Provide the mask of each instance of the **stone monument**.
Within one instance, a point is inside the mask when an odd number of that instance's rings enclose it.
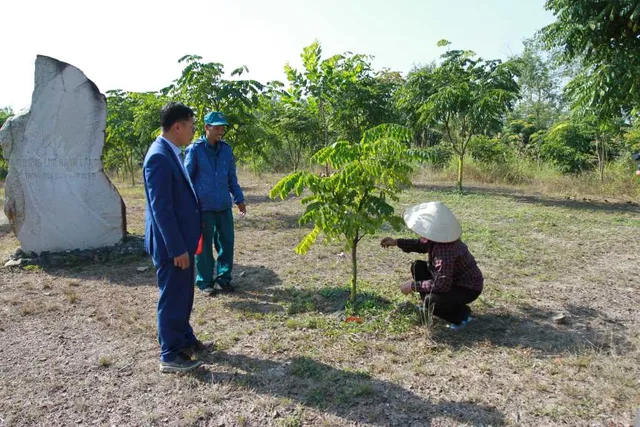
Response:
[[[0,142],[9,167],[5,187],[4,211],[24,251],[37,253],[96,248],[117,244],[126,234],[126,219],[125,206],[117,190],[104,173],[101,158],[105,137],[106,115],[106,98],[82,71],[73,66],[49,57],[38,55],[35,66],[35,85],[30,109],[8,120],[0,130]]]

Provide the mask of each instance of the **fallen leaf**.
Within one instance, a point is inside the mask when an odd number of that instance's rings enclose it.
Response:
[[[345,322],[349,323],[353,322],[358,323],[363,323],[363,319],[361,317],[357,316],[350,316],[346,318]]]

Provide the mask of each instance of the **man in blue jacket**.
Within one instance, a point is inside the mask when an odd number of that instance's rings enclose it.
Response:
[[[145,246],[156,267],[160,295],[157,308],[158,335],[161,348],[160,372],[182,372],[194,369],[201,365],[201,361],[191,359],[192,354],[211,349],[212,343],[205,344],[197,340],[189,323],[194,294],[194,277],[193,260],[201,230],[201,216],[197,196],[181,161],[182,153],[180,147],[190,144],[195,131],[193,110],[180,103],[171,102],[161,110],[162,135],[151,144],[143,164],[143,175],[146,197],[145,228]]]
[[[231,146],[221,139],[228,124],[222,112],[210,112],[205,117],[205,135],[189,146],[185,151],[185,166],[192,181],[201,204],[203,224],[202,234],[203,240],[202,253],[195,256],[196,272],[196,284],[200,290],[210,295],[218,291],[232,292],[231,276],[233,264],[234,240],[234,232],[231,193],[240,213],[243,217],[246,213],[244,197],[237,178],[235,160]],[[218,255],[214,273],[214,261],[212,242]]]

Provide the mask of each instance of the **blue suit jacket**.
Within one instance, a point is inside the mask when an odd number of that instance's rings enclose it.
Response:
[[[146,197],[145,228],[145,246],[147,251],[151,256],[156,266],[187,252],[194,255],[201,232],[201,216],[198,201],[191,188],[188,178],[169,144],[159,137],[151,145],[145,157],[143,165],[143,175]]]

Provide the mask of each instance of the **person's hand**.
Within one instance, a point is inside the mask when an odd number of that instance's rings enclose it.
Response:
[[[413,281],[408,281],[401,285],[400,289],[402,293],[406,295],[412,292],[413,291],[412,287],[413,283]]]
[[[244,202],[240,203],[237,204],[241,216],[244,217],[246,214],[246,206]]]
[[[185,252],[185,253],[179,256],[174,258],[174,266],[175,266],[181,269],[185,269],[189,268],[190,262],[190,260],[188,252]]]
[[[390,237],[384,237],[381,242],[381,246],[385,248],[395,246],[397,246],[397,240]]]

